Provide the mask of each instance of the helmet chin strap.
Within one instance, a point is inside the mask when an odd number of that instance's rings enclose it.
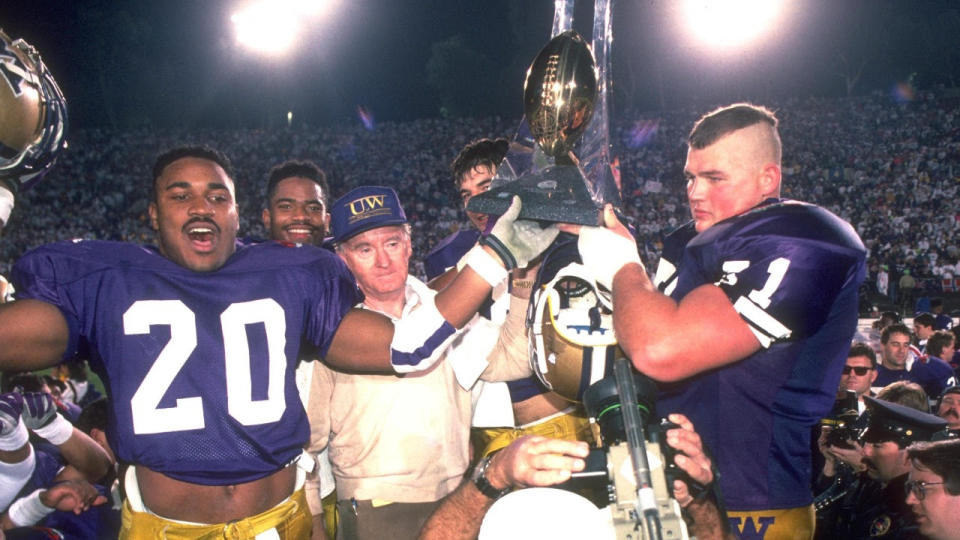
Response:
[[[572,262],[560,269],[546,285],[535,289],[528,318],[530,341],[531,361],[534,372],[544,385],[568,400],[579,401],[585,389],[611,372],[614,357],[623,355],[618,346],[613,328],[610,298],[598,285],[589,269],[580,263]]]

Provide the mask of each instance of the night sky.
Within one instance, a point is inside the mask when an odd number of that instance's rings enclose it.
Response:
[[[355,122],[358,104],[371,111],[379,121],[441,116],[520,115],[523,78],[527,65],[549,38],[554,3],[542,0],[439,1],[333,0],[330,9],[303,34],[297,50],[283,60],[260,58],[237,46],[229,15],[240,3],[234,0],[5,0],[0,3],[0,28],[37,46],[68,98],[73,127],[115,126],[204,127],[274,126],[283,122],[289,109],[297,123]],[[692,42],[681,26],[677,1],[616,0],[614,16],[614,111],[674,109],[697,103],[751,99],[761,102],[792,96],[843,96],[848,92],[844,76],[860,73],[849,93],[890,92],[900,83],[923,89],[960,83],[960,6],[950,1],[811,0],[787,2],[786,14],[759,45],[737,55],[720,56]],[[580,1],[575,27],[589,37],[591,5]],[[436,51],[446,51],[432,71],[428,66]]]

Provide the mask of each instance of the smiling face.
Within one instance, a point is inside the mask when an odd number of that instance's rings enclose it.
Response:
[[[236,235],[239,227],[238,209],[235,200],[234,183],[217,163],[206,159],[194,157],[183,157],[168,164],[154,182],[155,200],[150,203],[148,210],[152,226],[158,233],[158,242],[161,253],[179,265],[198,272],[207,272],[219,269],[234,252]]]
[[[459,194],[462,204],[465,209],[470,199],[474,196],[489,190],[495,172],[495,168],[485,165],[478,165],[467,172],[461,177]],[[484,231],[488,220],[488,215],[469,211],[466,211],[467,216],[476,228],[481,231]]]
[[[329,220],[321,185],[308,178],[294,176],[286,178],[277,183],[269,203],[269,208],[262,210],[262,221],[270,234],[270,238],[281,242],[320,245],[327,231]]]
[[[700,149],[689,147],[684,172],[687,182],[687,193],[691,212],[697,232],[702,232],[718,222],[750,210],[767,198],[779,196],[780,171],[770,139],[773,135],[772,128],[763,124],[757,124],[734,131],[722,137],[712,144]]]

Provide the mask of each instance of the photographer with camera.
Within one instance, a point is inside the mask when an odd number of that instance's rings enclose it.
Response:
[[[911,443],[931,440],[946,425],[943,420],[926,412],[927,398],[921,387],[915,383],[900,381],[891,384],[878,393],[877,398],[868,397],[869,423],[861,438],[863,445],[862,463],[865,469],[835,502],[818,510],[816,538],[906,538],[915,533],[915,525],[906,502],[907,493],[905,487],[909,465],[906,448]]]
[[[857,440],[859,434],[866,426],[865,405],[864,396],[872,396],[871,386],[877,377],[877,360],[873,349],[865,343],[856,343],[851,346],[841,377],[838,398],[831,416],[822,420],[818,446],[824,459],[821,470],[821,478],[818,484],[830,483],[837,475],[837,469],[840,464],[844,464],[856,471],[862,471],[862,448]]]
[[[864,396],[872,395],[871,384],[876,378],[877,359],[872,347],[864,343],[856,343],[851,346],[841,379],[837,400],[831,415],[821,420],[818,442],[821,458],[816,468],[820,473],[814,484],[816,496],[814,503],[818,521],[816,538],[826,538],[822,531],[829,528],[829,524],[822,522],[832,515],[832,506],[846,501],[870,497],[873,492],[879,490],[877,483],[863,475],[866,469],[863,461],[863,447],[858,440],[868,421]]]

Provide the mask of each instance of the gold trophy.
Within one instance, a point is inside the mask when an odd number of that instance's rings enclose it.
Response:
[[[592,183],[584,174],[574,150],[591,121],[598,96],[597,66],[591,48],[579,34],[569,29],[553,37],[536,57],[528,70],[524,90],[524,111],[531,137],[535,143],[533,162],[541,164],[514,179],[496,180],[490,191],[470,199],[468,210],[499,216],[508,208],[513,195],[519,195],[523,203],[520,218],[541,221],[599,225],[603,203],[610,202],[619,203],[619,195],[615,188],[611,189],[605,174]],[[504,178],[502,171],[498,171],[498,178]]]
[[[554,158],[557,164],[576,165],[571,149],[583,134],[593,114],[597,93],[596,67],[592,52],[581,36],[571,29],[553,38],[536,57],[528,70],[524,88],[524,111],[533,137],[544,153]]]

